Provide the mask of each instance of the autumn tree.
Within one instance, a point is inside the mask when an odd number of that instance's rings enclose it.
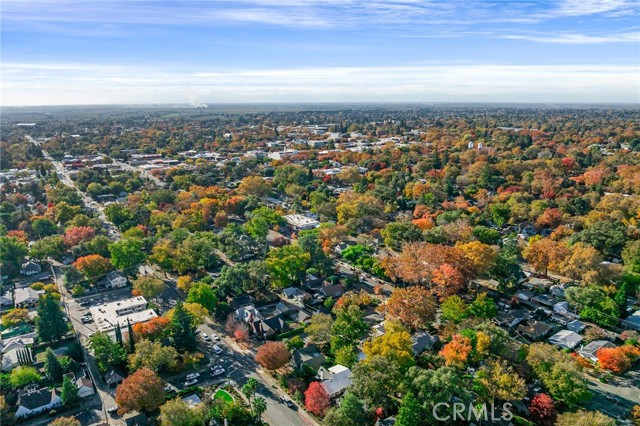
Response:
[[[453,337],[451,341],[444,346],[440,352],[440,354],[445,360],[445,364],[448,366],[460,367],[460,368],[464,367],[473,349],[471,339],[456,333]]]
[[[41,381],[41,377],[35,368],[28,366],[18,366],[11,371],[9,379],[10,383],[13,388],[20,388],[28,384]]]
[[[166,317],[156,317],[145,322],[137,323],[132,326],[134,334],[136,340],[146,339],[153,340],[162,339],[165,335],[170,322],[170,319]]]
[[[121,415],[135,410],[140,411],[152,411],[158,408],[165,400],[164,381],[151,370],[147,368],[141,368],[126,378],[116,390],[116,402],[119,407],[118,413]]]
[[[459,271],[452,266],[446,263],[444,263],[432,271],[432,287],[433,294],[437,296],[441,301],[446,297],[457,293],[462,289],[465,283],[465,278]]]
[[[561,273],[574,280],[580,280],[591,285],[597,281],[599,274],[600,266],[603,260],[601,255],[595,248],[584,243],[577,243],[570,247],[570,253],[562,263],[559,268]]]
[[[193,284],[193,281],[191,277],[187,275],[183,276],[179,276],[177,280],[177,287],[183,291],[183,292],[188,293],[190,289]]]
[[[73,226],[66,229],[63,238],[64,243],[69,247],[73,247],[81,243],[89,241],[95,236],[95,229],[87,226]]]
[[[8,328],[16,325],[23,324],[30,322],[31,320],[28,309],[24,308],[15,308],[2,315],[2,323],[3,327]]]
[[[89,280],[94,280],[110,271],[112,267],[109,260],[100,255],[94,254],[78,258],[73,264],[74,267],[85,275]]]
[[[180,398],[175,398],[168,401],[161,406],[159,420],[161,426],[205,426],[205,414],[201,403],[195,407],[190,406]]]
[[[331,405],[329,395],[322,384],[314,381],[309,386],[305,392],[305,408],[310,412],[318,416],[323,416]]]
[[[167,287],[164,281],[161,279],[151,275],[142,275],[135,279],[132,283],[132,287],[135,292],[143,296],[148,299],[154,298],[165,291]]]
[[[59,417],[50,422],[48,426],[81,426],[81,422],[74,417],[72,416],[70,417]]]
[[[387,302],[384,306],[384,310],[387,315],[396,319],[411,330],[423,329],[429,325],[435,318],[437,307],[435,300],[428,290],[420,286],[412,286],[405,288],[395,288]]]
[[[617,374],[621,374],[631,368],[633,364],[640,356],[640,349],[632,345],[623,345],[615,348],[600,348],[596,354],[599,363],[602,368],[609,370]]]
[[[321,347],[326,347],[329,343],[331,339],[331,332],[333,324],[332,316],[327,314],[317,313],[311,317],[310,321],[305,330],[308,335],[311,342],[316,344]]]
[[[615,426],[615,420],[599,412],[595,411],[592,412],[583,410],[579,410],[575,412],[567,412],[562,414],[557,417],[556,426]]]
[[[375,356],[381,356],[386,358],[398,365],[401,370],[405,371],[414,364],[413,353],[413,344],[410,333],[399,324],[395,323],[387,323],[385,327],[385,334],[377,337],[369,341],[365,341],[363,345],[363,351],[369,360]]]
[[[256,354],[256,360],[262,367],[272,371],[280,368],[287,364],[290,358],[290,354],[285,344],[281,342],[267,342],[259,347]]]
[[[526,385],[524,380],[503,360],[489,361],[476,375],[474,379],[477,386],[477,392],[481,398],[488,402],[492,402],[496,400],[505,401],[510,401],[521,400],[526,394]]]
[[[547,276],[549,270],[559,270],[561,264],[566,258],[568,254],[567,248],[560,243],[552,240],[549,238],[544,238],[530,241],[529,245],[523,250],[523,255],[527,262],[532,265],[535,270]]]
[[[143,368],[147,368],[153,371],[157,372],[161,370],[165,370],[175,366],[178,355],[177,351],[172,346],[163,346],[160,342],[143,339],[139,341],[135,344],[135,352],[128,357],[128,363],[130,371],[134,371]]]
[[[548,395],[544,393],[539,393],[534,395],[528,408],[532,416],[538,424],[545,426],[550,426],[554,425],[557,417],[557,413],[553,399]]]

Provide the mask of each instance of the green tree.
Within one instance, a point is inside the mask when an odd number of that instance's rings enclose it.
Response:
[[[367,424],[369,420],[364,406],[357,396],[350,392],[346,392],[340,403],[339,407],[330,409],[323,420],[323,423],[328,426],[359,426]]]
[[[252,403],[252,407],[254,415],[257,421],[260,422],[261,420],[262,415],[267,409],[267,405],[266,400],[262,397],[258,396],[256,397],[255,397]]]
[[[58,229],[56,224],[52,221],[48,219],[44,218],[38,218],[33,221],[31,225],[36,237],[41,238],[48,236],[53,235],[58,233]]]
[[[59,235],[52,235],[50,236],[44,237],[34,242],[31,247],[29,252],[32,258],[40,260],[45,260],[49,258],[61,260],[66,250],[63,238]]]
[[[579,410],[575,412],[569,412],[559,415],[556,422],[556,426],[615,426],[616,422],[614,419],[596,411],[591,412],[583,410]]]
[[[2,273],[12,277],[18,274],[22,262],[24,258],[28,253],[29,251],[26,243],[14,237],[9,237],[2,235],[4,236],[0,236],[0,261],[2,265]]]
[[[126,359],[126,352],[118,343],[113,341],[106,333],[100,332],[95,332],[89,339],[89,347],[93,355],[99,370],[104,373],[113,367],[119,367],[123,365]]]
[[[169,325],[169,334],[172,339],[174,347],[179,351],[192,351],[196,349],[197,343],[196,339],[195,328],[192,324],[192,319],[188,312],[184,308],[182,302],[178,302],[175,307],[171,321]]]
[[[146,256],[143,250],[143,243],[141,240],[132,238],[125,238],[108,246],[111,256],[110,260],[113,266],[118,269],[126,270],[135,266],[141,263],[145,260]]]
[[[57,383],[62,379],[63,371],[62,367],[59,360],[57,356],[49,346],[45,353],[45,365],[44,367],[46,376]]]
[[[201,305],[211,313],[215,313],[217,309],[218,305],[218,298],[215,293],[215,291],[207,284],[203,282],[199,282],[192,285],[188,293],[186,301],[188,303],[197,303]]]
[[[640,240],[632,240],[627,243],[624,248],[622,252],[622,258],[624,262],[625,267],[627,271],[640,274]]]
[[[62,388],[60,396],[63,404],[67,407],[73,406],[81,400],[78,394],[78,387],[69,377],[65,377],[62,384]]]
[[[383,229],[381,233],[384,239],[385,245],[399,251],[404,243],[418,241],[422,240],[422,231],[413,222],[407,221],[401,221],[397,222],[391,222]]]
[[[284,288],[299,283],[302,279],[310,261],[311,257],[309,253],[305,253],[299,246],[291,245],[281,247],[272,249],[269,253],[265,262],[273,281],[273,287],[277,289]]]
[[[363,320],[364,313],[357,305],[350,305],[344,308],[339,309],[336,315],[336,319],[332,326],[331,337],[331,348],[334,355],[337,350],[345,346],[352,346],[357,344],[366,334],[369,328],[367,324]]]
[[[382,407],[385,409],[390,409],[396,405],[396,401],[394,395],[397,391],[403,379],[403,375],[399,368],[394,362],[387,358],[379,356],[375,356],[371,358],[368,358],[366,363],[359,363],[354,366],[353,371],[351,391],[363,402],[370,407]]]
[[[456,324],[458,323],[468,316],[467,309],[468,308],[463,299],[456,295],[453,295],[445,298],[441,306],[441,321],[450,321]]]
[[[10,376],[10,383],[13,388],[20,388],[28,384],[41,381],[41,377],[35,368],[27,366],[18,366],[11,371]]]
[[[336,350],[334,356],[335,360],[335,364],[342,365],[351,368],[358,362],[358,351],[356,347],[352,345],[348,345],[339,348]]]
[[[333,325],[333,318],[328,314],[317,313],[311,317],[311,319],[305,330],[308,335],[311,342],[316,344],[321,347],[326,347],[331,340],[331,333]]]
[[[468,311],[470,315],[478,318],[493,319],[497,314],[497,307],[493,299],[489,298],[486,293],[479,293],[469,307]]]
[[[511,209],[509,205],[505,203],[495,203],[490,206],[489,210],[491,218],[496,225],[501,226],[506,223],[509,219],[511,215]]]
[[[401,407],[396,417],[395,426],[412,426],[416,425],[421,424],[421,414],[420,416],[421,407],[412,392],[407,392],[404,396],[402,400]]]
[[[167,287],[164,281],[161,279],[151,275],[142,275],[132,282],[132,288],[143,296],[148,299],[154,298],[165,291]]]
[[[37,307],[37,316],[35,320],[36,328],[40,340],[43,341],[52,342],[59,339],[68,332],[68,326],[61,308],[57,300],[52,295],[47,293],[40,297]]]

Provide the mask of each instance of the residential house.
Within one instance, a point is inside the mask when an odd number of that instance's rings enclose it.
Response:
[[[499,311],[495,319],[498,324],[502,326],[514,328],[524,321],[528,316],[526,311],[522,310],[513,310],[509,311]]]
[[[306,365],[314,370],[318,370],[326,361],[326,359],[323,354],[319,352],[317,346],[313,344],[303,348],[293,351],[292,357],[295,365],[297,368],[301,368],[303,364]]]
[[[596,340],[582,346],[577,352],[579,355],[589,360],[594,363],[594,364],[598,362],[597,351],[602,348],[615,348],[616,346],[612,343],[608,341],[604,340]]]
[[[38,301],[41,295],[42,295],[46,292],[43,290],[35,290],[29,287],[23,288],[18,288],[14,290],[14,306],[17,308],[33,307]]]
[[[542,305],[550,307],[555,305],[556,304],[556,300],[553,296],[546,294],[543,294],[536,296],[531,299],[532,302],[541,304]]]
[[[560,302],[554,304],[553,307],[554,312],[556,312],[563,315],[575,318],[577,316],[571,309],[568,302],[564,301],[560,301]]]
[[[344,294],[344,290],[342,286],[338,284],[334,285],[329,285],[323,286],[319,289],[318,293],[320,294],[324,297],[331,297],[335,299],[336,299],[343,295]]]
[[[56,389],[43,388],[35,391],[30,390],[21,392],[18,400],[16,413],[15,414],[16,418],[22,418],[35,415],[62,405],[62,401]]]
[[[416,356],[420,354],[425,350],[432,350],[439,341],[439,337],[436,335],[431,335],[426,332],[415,333],[411,338],[412,342],[412,348],[413,352]]]
[[[144,413],[139,412],[135,411],[134,412],[128,413],[122,416],[122,420],[123,420],[126,426],[149,426],[150,424],[147,417]]]
[[[311,319],[312,314],[308,311],[304,309],[300,309],[300,310],[293,311],[289,313],[289,318],[297,323],[301,324],[306,322]]]
[[[256,321],[263,320],[264,318],[262,314],[252,305],[248,305],[237,309],[234,312],[234,318],[238,321],[244,322],[250,324]]]
[[[282,317],[277,316],[267,319],[265,319],[259,322],[256,328],[256,333],[261,334],[263,339],[267,339],[274,338],[276,335],[290,330],[290,327]]]
[[[229,303],[230,308],[234,310],[243,307],[250,305],[254,305],[256,302],[255,298],[248,294],[244,294],[242,295],[237,297],[231,300]]]
[[[515,297],[519,299],[520,300],[526,301],[530,301],[535,295],[532,291],[528,290],[520,290],[515,293]]]
[[[640,332],[640,310],[637,310],[631,315],[625,319],[621,321],[621,323],[624,327],[635,330],[639,330]]]
[[[284,303],[282,302],[278,302],[274,310],[273,314],[276,316],[280,315],[285,314],[291,311],[291,308]]]
[[[20,336],[16,336],[3,341],[2,350],[2,356],[1,367],[2,371],[8,372],[19,365],[20,365],[20,353],[26,353],[27,350],[30,357],[31,355],[30,348],[34,342],[34,338],[29,335],[22,335]]]
[[[342,255],[342,252],[348,248],[356,244],[356,242],[354,241],[345,241],[338,244],[334,247],[334,252],[339,255]]]
[[[84,374],[83,376],[76,378],[75,382],[78,388],[78,395],[81,399],[95,394],[95,392],[92,381]]]
[[[20,270],[20,274],[22,275],[29,276],[37,274],[41,272],[42,271],[42,267],[37,263],[32,260],[28,260],[28,261],[22,264]]]
[[[583,332],[586,328],[586,325],[581,322],[582,321],[576,320],[571,320],[566,326],[567,329],[574,332],[579,333]]]
[[[517,329],[519,333],[531,340],[536,341],[542,338],[548,334],[553,328],[542,322],[534,320],[530,320],[525,324],[520,324]]]
[[[311,274],[307,274],[304,279],[303,282],[303,286],[306,288],[316,288],[322,284],[323,280],[323,278],[317,277],[316,276]]]
[[[566,349],[574,349],[583,339],[583,337],[572,331],[568,330],[562,330],[549,338],[549,343],[551,343]]]
[[[286,299],[294,303],[300,304],[311,297],[307,292],[295,287],[288,287],[283,290],[283,294]]]
[[[348,368],[341,365],[336,365],[327,369],[324,367],[320,367],[317,377],[321,380],[321,383],[330,397],[334,398],[342,393],[345,389],[351,385],[352,371]]]
[[[14,304],[13,296],[11,292],[12,291],[7,291],[2,295],[0,297],[0,306],[6,307],[10,307],[15,305]]]
[[[182,398],[182,401],[186,403],[189,408],[194,408],[196,407],[202,402],[199,396],[195,394],[192,394]]]
[[[104,377],[105,383],[106,383],[108,387],[115,387],[119,385],[124,380],[124,376],[122,372],[114,368],[113,368],[107,372]]]
[[[121,288],[127,286],[127,278],[125,274],[120,271],[111,271],[105,275],[105,277],[98,282],[98,285],[107,288]]]

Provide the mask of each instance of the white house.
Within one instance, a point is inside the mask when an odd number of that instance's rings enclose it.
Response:
[[[573,350],[583,339],[583,337],[576,333],[572,331],[568,330],[562,330],[549,338],[549,342],[563,348],[569,349]]]
[[[1,369],[7,372],[11,370],[20,364],[18,357],[18,353],[27,349],[34,343],[34,338],[25,336],[17,336],[3,341]]]
[[[581,356],[589,360],[594,363],[598,363],[597,351],[602,348],[615,348],[614,344],[608,341],[604,340],[595,340],[582,347],[576,352]]]
[[[85,376],[76,379],[75,383],[78,388],[78,397],[83,398],[96,394],[91,380]]]
[[[62,400],[55,389],[42,388],[36,391],[26,391],[20,394],[17,406],[18,407],[15,414],[16,418],[22,418],[34,415],[54,408],[62,405]]]
[[[333,398],[343,392],[346,388],[352,384],[351,377],[352,379],[352,373],[350,369],[341,365],[336,365],[327,369],[321,366],[318,372],[318,377],[329,396]]]
[[[111,271],[105,275],[104,279],[101,280],[100,284],[104,285],[107,288],[121,288],[127,286],[127,278],[125,274],[119,271]]]
[[[40,296],[46,292],[43,290],[35,290],[29,287],[15,289],[14,294],[14,307],[27,307],[35,305],[38,301]]]
[[[239,308],[234,312],[234,316],[236,320],[248,323],[252,323],[257,320],[263,320],[264,318],[256,308],[251,305]]]

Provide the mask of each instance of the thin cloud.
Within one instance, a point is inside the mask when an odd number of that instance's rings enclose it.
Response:
[[[627,43],[629,42],[636,43],[640,42],[640,32],[628,32],[624,33],[614,34],[598,36],[574,33],[569,33],[546,35],[503,35],[499,37],[505,39],[524,40],[542,43],[571,44],[591,44],[614,43]]]
[[[572,65],[518,65],[478,64],[402,66],[358,67],[324,67],[228,71],[204,70],[197,72],[175,72],[154,68],[60,64],[29,66],[8,63],[2,66],[3,75],[2,88],[4,105],[31,105],[139,103],[189,103],[195,98],[198,102],[315,102],[393,101],[422,102],[451,101],[484,102],[639,102],[638,66]]]

